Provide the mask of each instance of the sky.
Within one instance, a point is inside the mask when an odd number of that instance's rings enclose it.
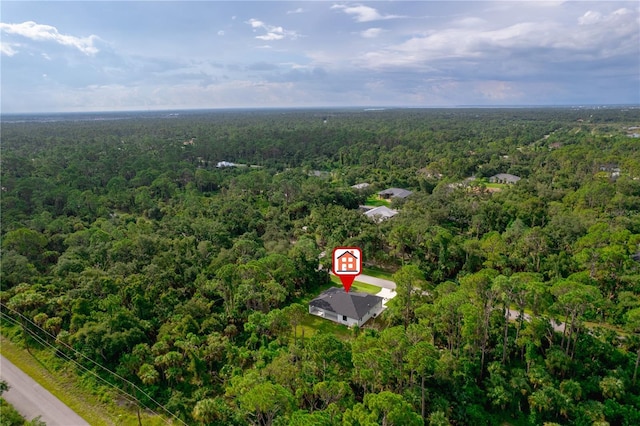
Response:
[[[640,104],[640,4],[636,1],[389,1],[359,2],[313,1],[5,1],[0,2],[0,108],[3,113],[299,107],[415,107]]]

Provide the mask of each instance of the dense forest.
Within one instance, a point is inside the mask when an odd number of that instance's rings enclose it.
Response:
[[[51,345],[61,359],[70,359],[81,377],[89,370],[177,424],[238,425],[640,425],[640,141],[640,108],[523,109],[275,110],[3,117],[1,173],[1,281],[2,333],[28,347]],[[307,302],[331,285],[327,253],[337,246],[361,246],[367,267],[392,273],[398,293],[382,316],[358,329],[330,323],[320,329],[310,326]],[[385,221],[372,221],[357,208],[388,187],[409,188],[413,195],[390,203],[400,214]],[[505,172],[522,178],[515,184],[491,184],[489,177]],[[362,181],[371,185],[362,191],[351,188]]]

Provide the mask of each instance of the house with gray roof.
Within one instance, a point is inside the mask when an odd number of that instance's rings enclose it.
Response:
[[[381,222],[382,221],[390,218],[398,214],[398,210],[391,209],[385,206],[378,206],[363,213],[370,218],[377,222]]]
[[[370,186],[370,184],[366,182],[362,182],[364,183],[359,183],[351,186],[351,188],[358,190],[366,189],[366,188]]]
[[[404,199],[412,194],[413,192],[405,189],[399,188],[389,188],[382,191],[378,192],[378,196],[382,199],[388,200],[394,198]]]
[[[342,288],[332,287],[322,293],[317,297],[309,302],[309,313],[335,322],[341,324],[352,326],[356,325],[361,326],[372,317],[376,317],[383,309],[383,298],[371,294],[351,291],[347,292]]]
[[[489,182],[492,183],[510,184],[514,184],[518,182],[518,181],[522,179],[518,176],[506,173],[499,173],[489,178]]]

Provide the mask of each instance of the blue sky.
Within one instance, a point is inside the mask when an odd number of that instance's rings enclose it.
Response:
[[[188,2],[162,1],[53,1],[1,1],[0,6],[1,64],[1,112],[46,112],[265,107],[382,106],[543,105],[640,104],[640,7],[638,2],[526,1],[399,1],[351,2],[323,1],[205,1]]]

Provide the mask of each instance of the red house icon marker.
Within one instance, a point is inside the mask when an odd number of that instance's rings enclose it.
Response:
[[[337,257],[337,267],[335,272],[344,272],[359,273],[359,269],[357,265],[358,258],[350,251],[346,251],[341,255]]]
[[[356,276],[362,272],[362,250],[357,247],[338,247],[334,249],[332,259],[332,269],[334,274],[339,277],[346,291],[348,292]]]

